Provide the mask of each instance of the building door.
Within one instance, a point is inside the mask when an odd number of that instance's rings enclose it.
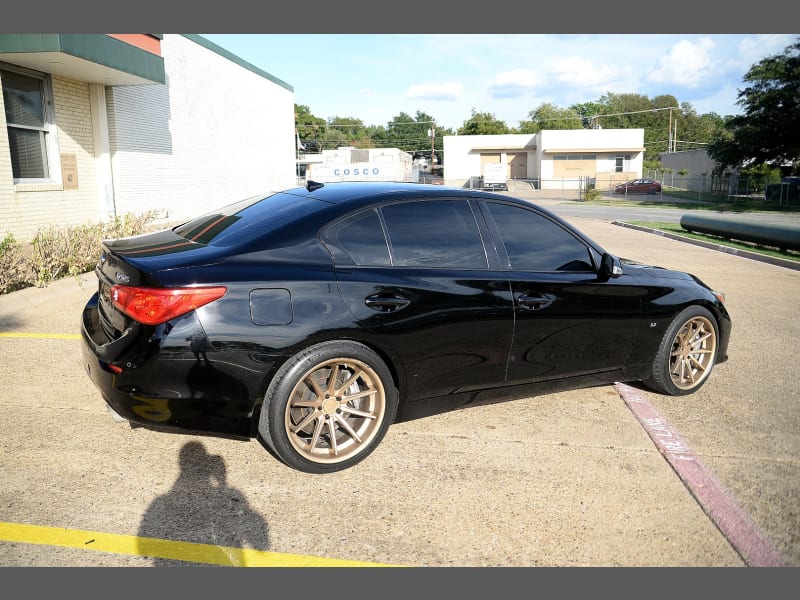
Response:
[[[509,177],[512,179],[528,179],[527,164],[527,153],[522,153],[514,154],[508,153],[509,173]]]

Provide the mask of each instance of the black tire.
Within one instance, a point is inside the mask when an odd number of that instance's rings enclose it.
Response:
[[[662,338],[653,362],[650,377],[643,382],[656,392],[674,396],[686,395],[695,392],[707,381],[715,363],[719,335],[717,321],[708,310],[701,306],[693,305],[683,310],[675,317]]]
[[[362,344],[349,341],[334,341],[321,343],[303,350],[288,360],[279,370],[268,387],[259,421],[259,434],[269,449],[289,467],[303,472],[320,474],[344,470],[360,462],[373,452],[385,435],[396,414],[398,402],[398,393],[389,369],[376,353]]]

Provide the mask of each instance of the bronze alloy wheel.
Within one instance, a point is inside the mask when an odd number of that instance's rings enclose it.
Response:
[[[353,457],[369,447],[381,428],[387,407],[386,394],[381,379],[372,367],[364,362],[351,358],[333,358],[314,365],[302,375],[290,393],[284,415],[285,432],[292,447],[307,460],[317,463],[338,463]]]
[[[716,329],[708,318],[704,316],[694,316],[683,324],[675,336],[672,343],[669,368],[672,381],[675,386],[682,390],[692,390],[698,387],[710,373],[715,357],[717,341]]]

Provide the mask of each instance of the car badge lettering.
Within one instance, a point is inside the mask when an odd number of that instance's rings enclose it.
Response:
[[[130,276],[124,273],[118,272],[117,271],[115,275],[117,280],[118,281],[122,283],[129,283],[130,281]]]

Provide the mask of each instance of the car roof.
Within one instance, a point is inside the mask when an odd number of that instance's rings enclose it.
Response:
[[[438,197],[449,198],[459,197],[501,201],[530,209],[534,209],[554,221],[560,223],[601,253],[603,248],[582,232],[548,209],[539,205],[517,197],[469,188],[416,183],[394,182],[342,182],[326,183],[322,185],[309,182],[307,186],[286,190],[280,194],[298,195],[336,205],[338,214],[342,214],[375,202],[411,199],[421,197],[430,199]]]
[[[348,182],[318,183],[311,181],[306,186],[284,190],[281,194],[286,194],[316,199],[327,203],[345,206],[349,205],[356,206],[379,200],[403,199],[423,196],[428,197],[468,197],[497,198],[498,195],[474,189],[420,183],[402,182]]]

